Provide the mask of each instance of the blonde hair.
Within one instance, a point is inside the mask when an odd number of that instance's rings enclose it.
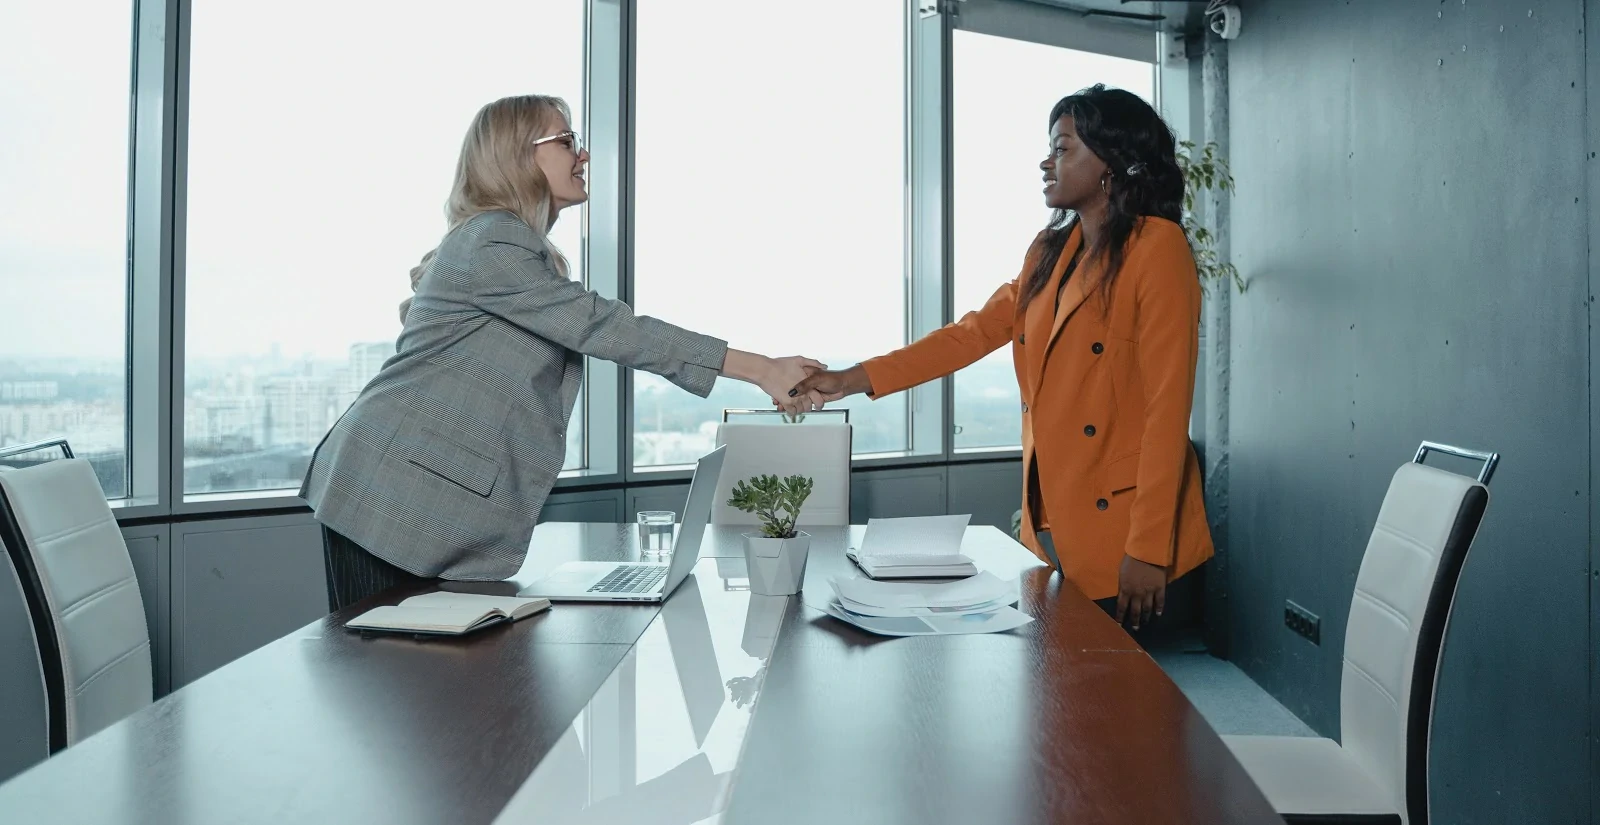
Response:
[[[549,249],[558,271],[565,277],[569,263],[546,235],[556,215],[549,181],[533,159],[533,140],[553,132],[564,118],[570,123],[570,108],[560,97],[540,95],[522,95],[502,98],[483,106],[475,115],[463,141],[446,207],[447,227],[451,231],[478,214],[499,210],[509,211],[527,224]],[[436,250],[428,252],[410,274],[413,291],[432,261]]]

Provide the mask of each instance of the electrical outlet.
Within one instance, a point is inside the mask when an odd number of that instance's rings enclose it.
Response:
[[[1315,644],[1320,646],[1320,620],[1317,616],[1291,600],[1286,600],[1284,612],[1284,619],[1285,625],[1298,634]]]

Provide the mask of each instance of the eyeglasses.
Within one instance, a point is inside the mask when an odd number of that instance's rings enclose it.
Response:
[[[552,142],[560,142],[567,146],[575,156],[581,154],[584,150],[581,139],[576,132],[569,130],[531,141],[531,145],[537,146],[541,144]]]

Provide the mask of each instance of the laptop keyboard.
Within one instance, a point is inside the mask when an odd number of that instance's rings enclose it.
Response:
[[[618,567],[588,589],[592,593],[648,593],[656,589],[662,583],[667,571],[667,565],[627,565]]]

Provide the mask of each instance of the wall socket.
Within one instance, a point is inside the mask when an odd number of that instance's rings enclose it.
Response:
[[[1284,622],[1286,626],[1313,643],[1320,646],[1320,620],[1317,616],[1291,600],[1286,600],[1284,612]]]

